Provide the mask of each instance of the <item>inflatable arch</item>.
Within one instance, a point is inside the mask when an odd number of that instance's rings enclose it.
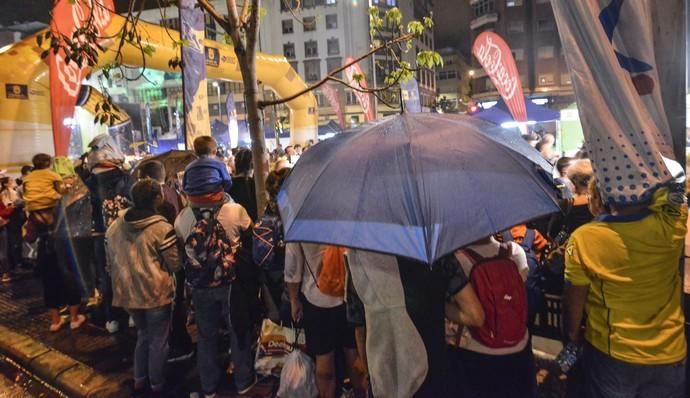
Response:
[[[4,89],[4,93],[0,94],[0,169],[15,169],[29,161],[37,152],[54,153],[50,111],[50,92],[47,60],[40,59],[41,50],[36,43],[36,36],[47,32],[44,30],[19,42],[0,49],[0,89]],[[122,48],[123,64],[135,67],[144,64],[148,68],[164,71],[174,71],[167,63],[181,52],[173,44],[179,40],[179,32],[141,21],[138,25],[144,46],[150,45],[155,51],[144,59],[139,49],[127,44]],[[278,97],[287,97],[303,89],[307,86],[283,56],[257,53],[257,79],[275,91]],[[290,113],[291,140],[295,142],[305,142],[311,139],[316,139],[318,126],[317,102],[311,91],[287,103]],[[209,40],[205,40],[208,78],[241,82],[240,69],[232,46]],[[108,49],[99,56],[99,64],[94,71],[113,62],[116,52],[112,49],[117,43],[112,40],[102,44]],[[114,14],[112,20],[106,31],[106,35],[112,35],[119,31],[125,18]]]

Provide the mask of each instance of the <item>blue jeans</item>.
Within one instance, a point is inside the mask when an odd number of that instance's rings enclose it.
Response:
[[[220,383],[220,377],[223,372],[218,362],[218,337],[222,322],[229,326],[232,355],[234,366],[234,379],[236,388],[240,390],[252,384],[254,380],[253,358],[251,350],[251,341],[246,341],[241,346],[230,324],[230,286],[193,290],[193,298],[198,335],[197,356],[197,365],[201,381],[202,393],[207,394],[214,394]],[[247,340],[251,339],[251,333],[245,333]]]
[[[157,390],[163,387],[165,383],[165,376],[164,372],[168,354],[168,339],[170,327],[171,308],[169,304],[164,306],[151,309],[132,309],[128,310],[134,321],[137,331],[137,341],[134,354],[134,374],[135,382],[140,382],[148,378],[152,389]]]
[[[680,398],[685,397],[685,360],[674,364],[654,365],[643,365],[627,363],[616,359],[600,351],[587,343],[584,348],[583,361],[587,391],[590,398]]]

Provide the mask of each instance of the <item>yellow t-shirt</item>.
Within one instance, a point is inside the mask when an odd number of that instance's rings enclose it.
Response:
[[[577,286],[590,286],[586,305],[587,319],[585,339],[597,349],[621,361],[637,364],[668,364],[680,361],[686,356],[686,343],[684,335],[684,316],[681,306],[681,283],[678,264],[682,254],[688,214],[687,205],[674,204],[669,199],[668,189],[662,188],[657,191],[647,213],[636,217],[607,216],[578,228],[572,235],[566,249],[565,261],[566,265],[565,276],[570,283]]]
[[[56,189],[56,183],[61,183],[62,179],[58,174],[50,169],[41,169],[30,172],[24,179],[24,188],[23,195],[26,205],[27,211],[34,211],[48,209],[56,206],[62,195]]]

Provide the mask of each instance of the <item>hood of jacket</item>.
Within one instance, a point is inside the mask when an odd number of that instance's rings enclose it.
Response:
[[[135,232],[143,230],[154,224],[161,222],[168,222],[163,216],[149,210],[141,210],[133,208],[129,208],[124,215],[124,221],[126,226],[129,231]]]

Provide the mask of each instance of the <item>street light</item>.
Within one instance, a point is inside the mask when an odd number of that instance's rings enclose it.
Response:
[[[215,80],[212,84],[212,86],[216,88],[217,93],[217,97],[219,113],[219,119],[222,123],[222,112],[221,103],[220,90],[220,86],[218,82],[216,81]]]

